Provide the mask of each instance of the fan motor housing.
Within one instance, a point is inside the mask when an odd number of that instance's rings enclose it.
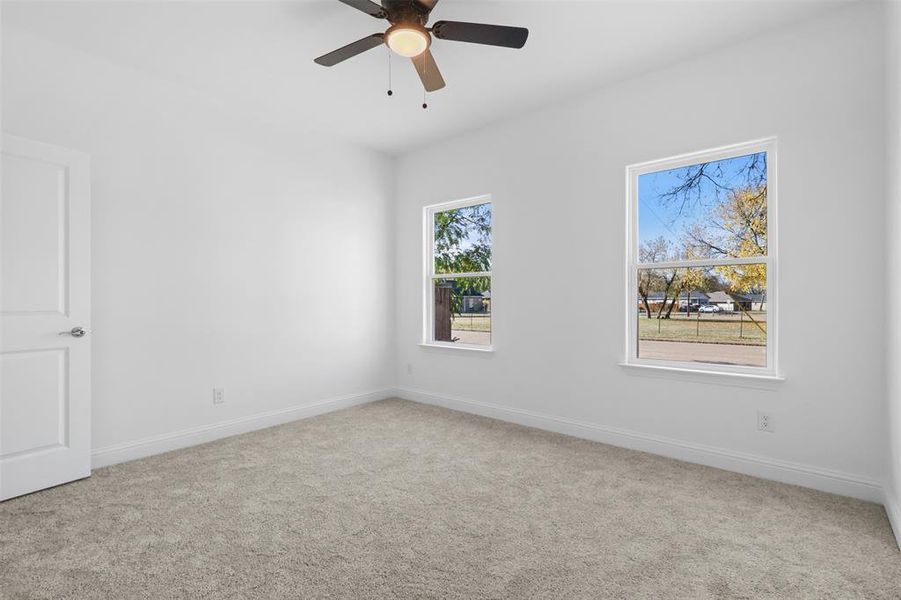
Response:
[[[427,24],[429,17],[429,12],[424,6],[417,2],[409,0],[381,0],[381,5],[388,13],[388,21],[394,24],[403,24],[418,25],[423,27]]]

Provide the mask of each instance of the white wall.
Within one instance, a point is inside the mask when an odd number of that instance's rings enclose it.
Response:
[[[886,86],[886,196],[887,204],[886,235],[887,259],[886,264],[887,298],[901,298],[901,4],[891,2],[886,4],[886,58],[885,62]],[[886,483],[887,500],[886,507],[892,520],[896,535],[901,545],[901,507],[898,503],[901,496],[901,367],[901,312],[889,311],[889,321],[887,331],[887,362],[888,440],[889,468]]]
[[[405,395],[876,500],[884,466],[884,324],[883,207],[883,73],[881,7],[864,5],[733,47],[713,55],[609,87],[580,99],[410,152],[399,161],[397,217],[397,377]],[[700,382],[677,376],[655,377],[618,366],[624,355],[624,170],[626,165],[773,135],[779,138],[779,179],[781,370],[787,380],[767,388]],[[495,354],[421,348],[422,206],[487,193],[493,194],[495,221],[493,302]],[[757,432],[755,415],[760,408],[775,414],[776,433]],[[552,296],[557,310],[547,309]]]
[[[3,35],[3,129],[9,133],[84,151],[93,156],[93,446],[101,448],[341,396],[384,389],[392,384],[391,354],[393,331],[391,246],[392,160],[376,153],[317,139],[285,140],[256,123],[253,115],[231,114],[209,99],[134,70],[126,69],[4,26]],[[212,407],[213,387],[225,387],[226,405]]]

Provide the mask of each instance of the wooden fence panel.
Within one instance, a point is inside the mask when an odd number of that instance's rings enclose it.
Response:
[[[452,342],[451,326],[452,322],[452,300],[451,295],[453,290],[449,287],[443,287],[436,284],[434,292],[435,303],[434,312],[435,341],[442,342]]]

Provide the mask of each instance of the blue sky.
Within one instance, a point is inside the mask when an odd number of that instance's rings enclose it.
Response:
[[[639,227],[639,244],[662,236],[678,246],[681,235],[686,226],[703,219],[710,210],[725,199],[727,191],[720,189],[710,181],[703,181],[700,188],[700,196],[683,204],[681,200],[665,202],[661,195],[681,184],[690,167],[676,169],[640,175],[638,185],[639,209],[638,221]],[[763,154],[738,157],[711,162],[711,168],[706,171],[713,174],[720,185],[735,189],[742,188],[746,181],[746,175],[743,171],[755,157],[761,158]]]

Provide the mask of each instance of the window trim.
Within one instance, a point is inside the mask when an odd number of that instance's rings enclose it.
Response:
[[[495,207],[490,194],[477,196],[423,207],[423,246],[424,250],[423,277],[423,328],[420,346],[432,348],[442,348],[483,352],[494,352],[493,312],[495,301],[493,271],[474,273],[461,273],[441,274],[435,273],[434,264],[434,215],[441,212],[485,204],[491,204],[492,238],[492,258],[493,256]],[[434,336],[434,287],[431,282],[435,279],[449,276],[469,278],[474,277],[490,277],[492,282],[491,313],[492,324],[491,342],[488,346],[435,341]]]
[[[625,316],[625,359],[622,366],[657,367],[675,372],[681,371],[701,375],[732,375],[769,378],[781,380],[778,358],[778,291],[778,180],[777,137],[771,137],[630,165],[625,168],[626,181]],[[637,273],[640,267],[664,268],[737,264],[765,264],[767,268],[767,367],[760,367],[638,358],[638,325],[635,310],[638,287]],[[638,261],[639,225],[638,178],[644,174],[747,155],[761,152],[767,152],[767,203],[768,212],[767,257],[728,258],[684,261],[674,261],[644,265]]]

